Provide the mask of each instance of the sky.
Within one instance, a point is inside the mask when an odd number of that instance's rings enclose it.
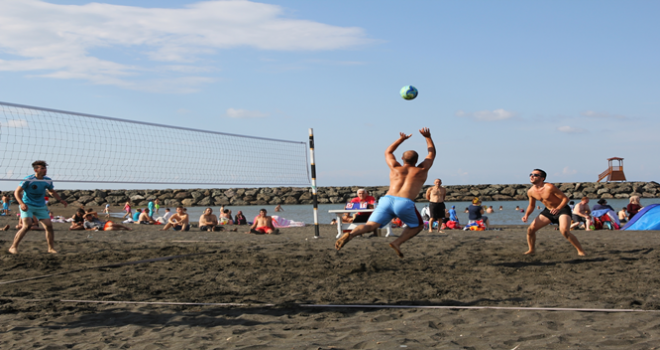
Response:
[[[306,142],[309,128],[314,130],[318,186],[383,186],[389,183],[384,151],[403,132],[414,135],[395,152],[397,159],[408,148],[426,154],[425,140],[417,130],[429,126],[438,153],[427,183],[440,177],[445,185],[527,183],[529,171],[537,167],[548,172],[547,182],[596,181],[610,157],[624,157],[624,170],[629,181],[660,181],[660,163],[655,161],[660,123],[660,29],[658,1],[375,1],[241,1],[109,0],[95,3],[75,0],[0,0],[0,101],[176,126]],[[398,95],[404,85],[413,85],[420,91],[416,100],[406,101]],[[265,170],[255,163],[255,172]]]

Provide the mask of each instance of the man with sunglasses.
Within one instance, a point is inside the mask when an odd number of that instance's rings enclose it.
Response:
[[[528,190],[529,204],[522,221],[527,223],[529,215],[535,210],[536,201],[540,200],[546,207],[534,221],[530,225],[527,232],[527,238],[529,249],[525,254],[534,254],[535,250],[536,232],[543,227],[551,223],[558,224],[561,234],[578,250],[578,255],[582,256],[586,255],[578,240],[570,231],[571,217],[572,213],[568,204],[568,197],[555,186],[549,183],[545,183],[546,174],[543,170],[535,169],[529,174],[532,187]]]

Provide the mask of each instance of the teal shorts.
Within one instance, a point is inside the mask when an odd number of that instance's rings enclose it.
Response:
[[[48,208],[45,206],[40,207],[36,206],[28,206],[28,210],[26,211],[20,210],[21,216],[21,218],[30,218],[35,217],[39,220],[46,219],[50,219],[49,212]]]

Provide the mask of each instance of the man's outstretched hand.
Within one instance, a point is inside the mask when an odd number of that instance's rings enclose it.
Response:
[[[431,136],[430,129],[428,128],[423,128],[419,130],[420,134],[426,138],[430,138]]]
[[[404,141],[412,136],[412,134],[406,135],[405,133],[401,132],[400,133],[400,137],[401,141]]]

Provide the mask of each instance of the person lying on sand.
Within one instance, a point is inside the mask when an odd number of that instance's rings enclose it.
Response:
[[[433,164],[436,154],[435,147],[428,128],[424,128],[418,131],[426,139],[428,154],[420,164],[416,165],[418,158],[417,152],[411,150],[404,152],[402,157],[403,165],[398,162],[393,154],[400,144],[412,136],[401,132],[399,138],[386,149],[385,158],[390,170],[390,187],[386,195],[380,198],[378,205],[366,224],[358,226],[351,233],[346,233],[336,241],[335,247],[338,251],[353,238],[364,233],[372,231],[390,222],[394,217],[398,217],[407,225],[400,237],[389,244],[401,259],[403,255],[400,250],[400,245],[416,235],[425,227],[421,216],[415,206],[414,202],[428,176],[428,172]]]
[[[126,230],[130,231],[132,229],[123,225],[117,224],[110,221],[104,222],[97,218],[91,213],[87,213],[84,218],[85,220],[84,224],[85,230],[104,231],[115,231]]]
[[[275,228],[272,223],[272,217],[267,215],[266,209],[261,209],[259,213],[254,222],[247,233],[262,234],[278,234],[279,230]]]

